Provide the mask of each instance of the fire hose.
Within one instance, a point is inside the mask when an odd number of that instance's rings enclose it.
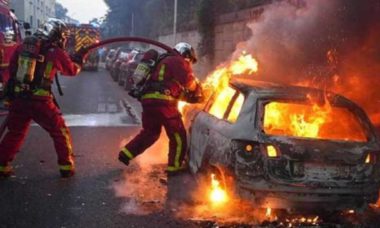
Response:
[[[79,50],[77,54],[81,56],[83,58],[92,50],[112,43],[127,42],[140,42],[150,44],[158,47],[161,48],[171,54],[178,55],[178,53],[173,50],[174,49],[160,42],[145,38],[141,37],[117,37],[115,38],[107,39],[83,48]]]
[[[103,46],[114,43],[125,42],[140,42],[150,44],[158,47],[161,48],[171,54],[178,55],[178,53],[176,52],[170,47],[160,42],[145,38],[141,37],[117,37],[115,38],[107,39],[102,41],[98,43],[93,44],[89,46],[81,48],[76,54],[77,55],[82,59],[85,59],[88,53],[93,50],[102,46]],[[7,116],[0,126],[0,139],[2,138],[7,126],[8,122],[8,114]]]

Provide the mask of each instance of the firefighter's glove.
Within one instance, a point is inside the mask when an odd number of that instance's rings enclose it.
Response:
[[[186,90],[185,93],[185,101],[189,103],[200,103],[204,102],[205,98],[202,87],[200,83],[197,83],[196,89],[194,91],[190,91]]]
[[[72,61],[82,67],[84,63],[84,60],[83,56],[82,56],[77,53],[74,54],[70,56],[70,57]]]
[[[142,89],[137,87],[133,87],[128,93],[131,97],[135,98],[140,101],[143,94],[143,93]]]
[[[88,49],[84,47],[83,46],[80,50],[72,55],[71,56],[72,61],[76,63],[81,66],[83,66],[83,64],[84,64],[88,54]]]

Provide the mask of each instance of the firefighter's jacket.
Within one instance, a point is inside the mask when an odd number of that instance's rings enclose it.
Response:
[[[52,46],[46,48],[43,53],[44,61],[37,65],[36,74],[42,74],[40,77],[42,76],[44,80],[48,82],[48,86],[42,86],[36,85],[30,93],[32,98],[41,99],[53,97],[52,96],[50,87],[57,72],[59,72],[63,75],[70,76],[74,76],[80,73],[81,66],[73,62],[68,54],[61,48],[56,46]],[[18,60],[19,56],[23,49],[23,44],[18,46],[11,59],[9,67],[10,67],[10,74],[11,78],[15,78],[17,73],[18,65]],[[15,93],[21,93],[20,88],[14,87]],[[38,76],[36,75],[35,78]]]
[[[148,84],[147,88],[144,94],[141,99],[142,105],[154,106],[165,105],[173,105],[177,106],[178,101],[181,97],[186,89],[188,89],[191,84],[194,83],[195,79],[190,63],[186,61],[183,57],[175,55],[169,55],[160,61],[157,67],[153,71],[151,76],[148,80],[147,84]]]

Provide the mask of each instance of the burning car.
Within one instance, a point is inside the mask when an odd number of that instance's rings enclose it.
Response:
[[[379,183],[379,167],[380,143],[374,128],[366,114],[361,108],[347,98],[337,94],[307,87],[287,86],[238,78],[234,78],[223,90],[211,96],[204,109],[194,116],[190,129],[190,151],[189,166],[193,173],[210,170],[218,171],[217,175],[230,177],[233,181],[226,181],[225,187],[241,198],[246,199],[263,208],[302,210],[336,210],[364,208],[370,203],[375,203],[378,197]]]

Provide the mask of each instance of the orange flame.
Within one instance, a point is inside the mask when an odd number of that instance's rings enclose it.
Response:
[[[243,55],[240,56],[237,61],[234,61],[231,65],[229,69],[232,73],[232,74],[236,75],[241,74],[246,72],[249,74],[251,74],[258,71],[258,62],[250,55],[246,55],[244,52]]]
[[[211,94],[216,94],[216,102],[214,102],[213,107],[214,112],[218,118],[222,118],[223,113],[222,110],[226,109],[230,100],[225,98],[232,98],[235,91],[228,86],[230,80],[233,76],[245,74],[251,74],[258,71],[258,63],[255,58],[253,58],[251,54],[246,54],[244,51],[241,56],[237,60],[231,61],[231,63],[222,65],[208,75],[205,81],[202,86],[206,94],[206,99],[213,95]],[[236,119],[244,100],[243,96],[239,96],[235,106],[231,111],[230,117],[232,120]],[[187,104],[183,102],[179,102],[178,107],[182,114]]]
[[[307,96],[307,101],[305,104],[292,102],[271,102],[265,105],[264,124],[264,129],[267,134],[311,138],[338,140],[348,141],[349,140],[362,142],[367,140],[365,132],[356,118],[351,111],[342,107],[332,106],[326,97],[324,100],[324,105],[320,105],[320,102],[313,101],[312,96]],[[207,98],[213,97],[213,102],[210,108],[209,113],[221,119],[224,118],[224,113],[236,91],[228,85],[231,78],[238,75],[251,74],[258,71],[258,62],[249,54],[243,52],[241,56],[227,64],[224,64],[220,66],[208,76],[203,84],[203,88],[205,89]],[[233,122],[236,120],[244,101],[244,97],[240,95],[232,108],[227,120]],[[183,110],[186,104],[179,103],[180,110]],[[337,75],[335,80],[340,79]]]
[[[264,130],[267,134],[311,138],[338,140],[349,141],[347,140],[358,141],[367,141],[366,136],[364,131],[359,122],[349,110],[341,107],[332,107],[326,99],[325,105],[322,106],[310,100],[310,104],[291,103],[279,102],[271,102],[265,106],[264,123]]]
[[[271,208],[267,208],[266,211],[266,217],[271,217],[272,213],[272,209]]]
[[[212,204],[218,206],[223,204],[227,202],[228,201],[228,197],[226,192],[220,185],[219,181],[215,178],[215,174],[211,174],[211,189],[210,193],[209,198]]]
[[[246,54],[244,53],[236,60],[227,65],[221,66],[219,67],[208,76],[204,85],[207,88],[212,88],[215,92],[219,92],[228,87],[229,80],[234,76],[244,74],[251,74],[258,71],[258,63],[255,58],[253,58],[251,54]]]

